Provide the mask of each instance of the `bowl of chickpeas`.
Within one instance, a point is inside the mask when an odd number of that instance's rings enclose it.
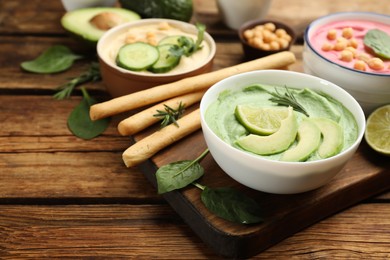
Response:
[[[340,12],[321,17],[313,21],[306,29],[304,35],[303,65],[305,73],[320,77],[336,84],[340,86],[350,93],[359,103],[363,109],[366,115],[370,114],[373,110],[383,105],[390,103],[390,16],[375,13],[365,12]]]
[[[239,29],[238,33],[246,59],[249,60],[260,58],[268,55],[277,53],[277,52],[289,50],[291,46],[294,42],[296,37],[294,30],[290,27],[280,22],[271,20],[251,20],[242,25]]]

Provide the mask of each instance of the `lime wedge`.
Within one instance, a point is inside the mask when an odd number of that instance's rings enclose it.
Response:
[[[372,112],[369,116],[367,120],[367,124],[365,134],[365,138],[370,147],[376,151],[383,154],[390,156],[390,104],[381,107]]]
[[[237,105],[235,111],[235,115],[237,119],[250,133],[262,135],[269,135],[275,133],[279,129],[281,125],[281,121],[288,116],[288,107],[257,107],[249,105]]]
[[[245,150],[256,154],[263,155],[269,155],[278,153],[287,150],[290,146],[295,140],[297,135],[298,125],[297,119],[292,107],[288,107],[288,116],[282,120],[280,128],[272,135],[264,136],[254,134],[250,134],[242,137],[236,140],[236,144]]]

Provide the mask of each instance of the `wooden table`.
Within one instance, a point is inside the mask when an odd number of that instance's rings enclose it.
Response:
[[[121,118],[115,116],[109,128],[102,136],[89,141],[81,140],[72,135],[66,127],[66,120],[73,107],[79,103],[81,96],[79,90],[68,100],[59,101],[52,98],[55,88],[72,77],[79,75],[95,57],[76,62],[70,71],[53,75],[40,75],[23,72],[19,66],[22,61],[31,60],[48,47],[57,44],[65,44],[76,52],[85,52],[84,46],[66,35],[60,24],[60,18],[65,13],[59,1],[42,1],[0,0],[0,255],[0,259],[111,258],[216,259],[220,257],[199,238],[156,191],[138,168],[127,169],[123,164],[121,154],[130,144],[130,139],[119,135],[115,127]],[[255,259],[275,259],[296,258],[309,259],[362,258],[390,259],[390,193],[386,193],[367,199],[345,210],[323,220],[297,233],[257,255]],[[290,23],[300,34],[309,22],[319,16],[338,11],[372,11],[390,15],[390,6],[387,0],[368,1],[362,0],[344,0],[292,1],[274,0],[267,18],[276,19]],[[235,32],[227,29],[220,21],[214,1],[194,0],[195,10],[194,20],[205,23],[218,44],[214,70],[242,62],[242,51]],[[102,82],[86,85],[92,94],[103,100],[109,97]],[[302,38],[292,49],[299,60],[289,69],[302,72],[301,56]]]

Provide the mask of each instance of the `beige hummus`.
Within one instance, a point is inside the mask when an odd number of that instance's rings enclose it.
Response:
[[[173,36],[177,35],[191,37],[195,42],[197,38],[197,35],[186,32],[172,24],[164,23],[157,23],[155,24],[151,24],[129,28],[126,32],[116,35],[106,46],[103,54],[105,60],[109,62],[111,66],[116,66],[116,62],[115,62],[119,49],[126,44],[139,41],[143,42],[147,42],[153,45],[157,45],[159,41],[168,36]],[[188,57],[182,55],[179,65],[174,68],[165,74],[175,74],[187,72],[201,66],[209,56],[211,51],[208,43],[204,40],[201,44],[202,48]],[[146,71],[136,72],[134,73],[153,74],[152,72]]]

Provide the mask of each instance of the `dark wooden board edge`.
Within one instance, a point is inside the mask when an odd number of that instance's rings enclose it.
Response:
[[[163,195],[163,197],[177,213],[203,241],[219,255],[224,257],[235,258],[248,258],[258,254],[270,247],[280,242],[290,236],[314,224],[319,221],[351,206],[363,200],[381,193],[389,189],[390,185],[388,178],[390,171],[389,168],[378,173],[367,181],[357,183],[351,186],[347,186],[343,191],[328,197],[322,202],[308,208],[303,205],[300,210],[296,210],[284,216],[283,219],[278,219],[265,223],[259,225],[267,224],[267,228],[257,232],[246,235],[233,235],[217,228],[210,223],[201,213],[186,197],[181,191],[172,191]],[[139,165],[140,169],[155,188],[157,187],[155,173],[158,168],[151,159]],[[333,207],[323,207],[330,204]]]

